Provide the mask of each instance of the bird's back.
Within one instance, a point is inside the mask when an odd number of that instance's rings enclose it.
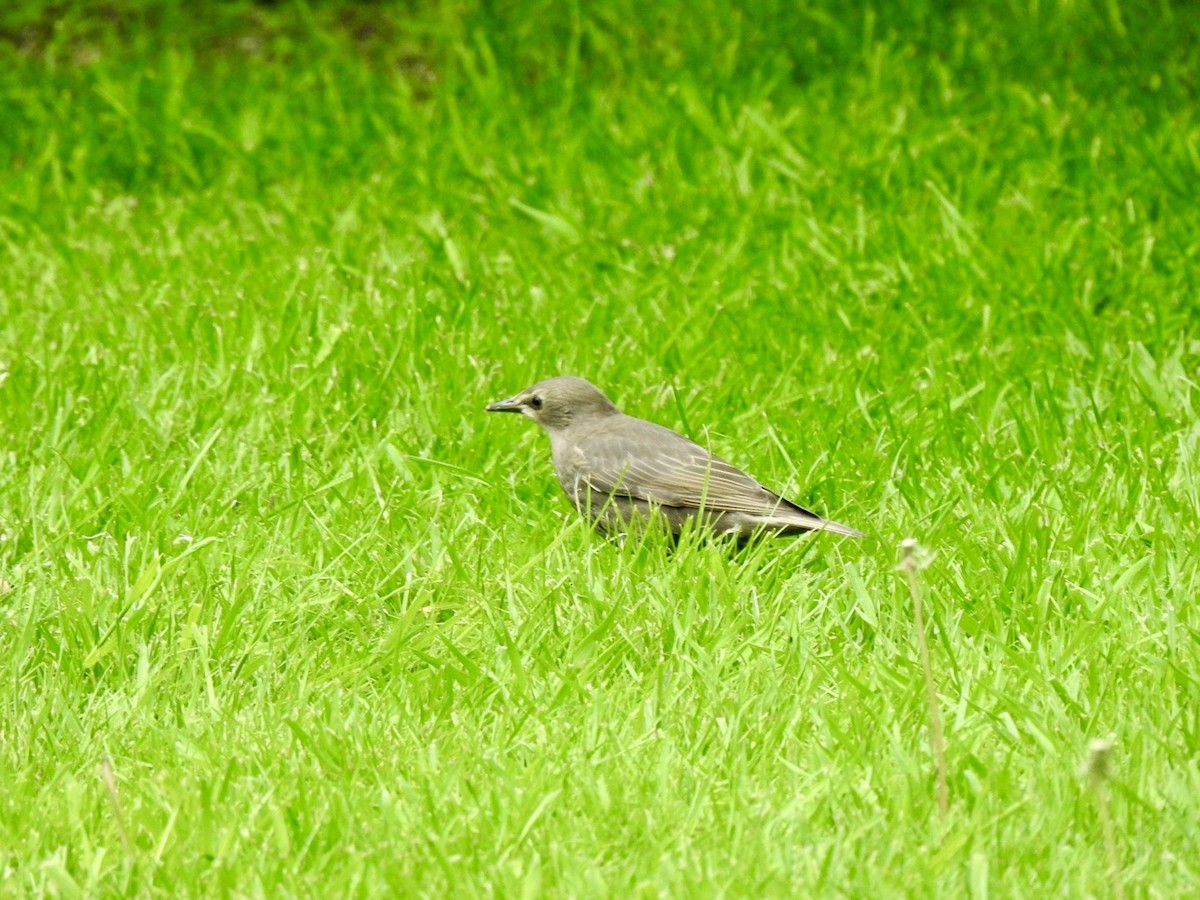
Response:
[[[676,432],[646,420],[623,415],[610,418],[585,431],[554,442],[554,463],[561,485],[581,511],[599,513],[605,503],[617,505],[618,511],[631,507],[643,515],[657,507],[675,528],[685,519],[704,511],[719,530],[748,532],[757,527],[772,527],[778,530],[810,530],[824,526],[821,517],[779,496],[739,469]]]

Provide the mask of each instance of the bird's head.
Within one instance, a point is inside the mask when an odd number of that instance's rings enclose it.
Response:
[[[566,428],[573,423],[619,414],[619,410],[598,388],[583,379],[570,376],[559,376],[539,382],[514,396],[488,405],[485,410],[493,412],[514,412],[524,414],[550,431]]]

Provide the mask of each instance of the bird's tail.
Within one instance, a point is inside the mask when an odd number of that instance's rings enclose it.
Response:
[[[864,533],[846,525],[830,520],[823,519],[813,530],[818,530],[856,538],[862,538],[866,536]]]
[[[813,531],[821,531],[856,538],[864,538],[865,534],[849,526],[827,519],[801,507],[791,509],[784,507],[776,510],[772,516],[762,518],[762,524],[767,527],[775,527],[781,529],[782,533],[791,533]]]

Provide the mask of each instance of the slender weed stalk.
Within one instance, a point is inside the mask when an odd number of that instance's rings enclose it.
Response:
[[[916,558],[917,541],[911,537],[901,542],[902,566],[906,574],[913,602],[916,636],[926,688],[929,713],[932,748],[937,766],[937,790],[939,814],[944,820],[948,812],[948,791],[943,730],[925,629],[921,587],[918,572],[919,567]]]
[[[1085,773],[1090,787],[1095,797],[1105,845],[1112,895],[1117,900],[1123,900],[1124,893],[1114,829],[1108,803],[1107,783],[1110,772],[1110,762],[1113,745],[1111,741],[1104,739],[1095,739],[1089,742]]]
[[[129,856],[133,856],[133,846],[124,823],[124,816],[114,772],[110,758],[106,757],[102,760],[100,772],[101,777],[105,784],[112,807],[117,830],[125,850]]]

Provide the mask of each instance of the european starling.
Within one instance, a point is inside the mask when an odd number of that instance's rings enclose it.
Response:
[[[781,535],[821,530],[861,538],[862,532],[824,518],[773,493],[747,474],[674,431],[645,420],[623,414],[599,389],[581,378],[562,376],[542,381],[512,397],[486,406],[487,411],[521,413],[539,423],[549,435],[554,466],[559,482],[577,509],[603,533],[622,532],[635,516],[649,520],[654,513],[661,515],[676,536],[687,520],[701,515],[713,532],[747,537],[757,532]]]

